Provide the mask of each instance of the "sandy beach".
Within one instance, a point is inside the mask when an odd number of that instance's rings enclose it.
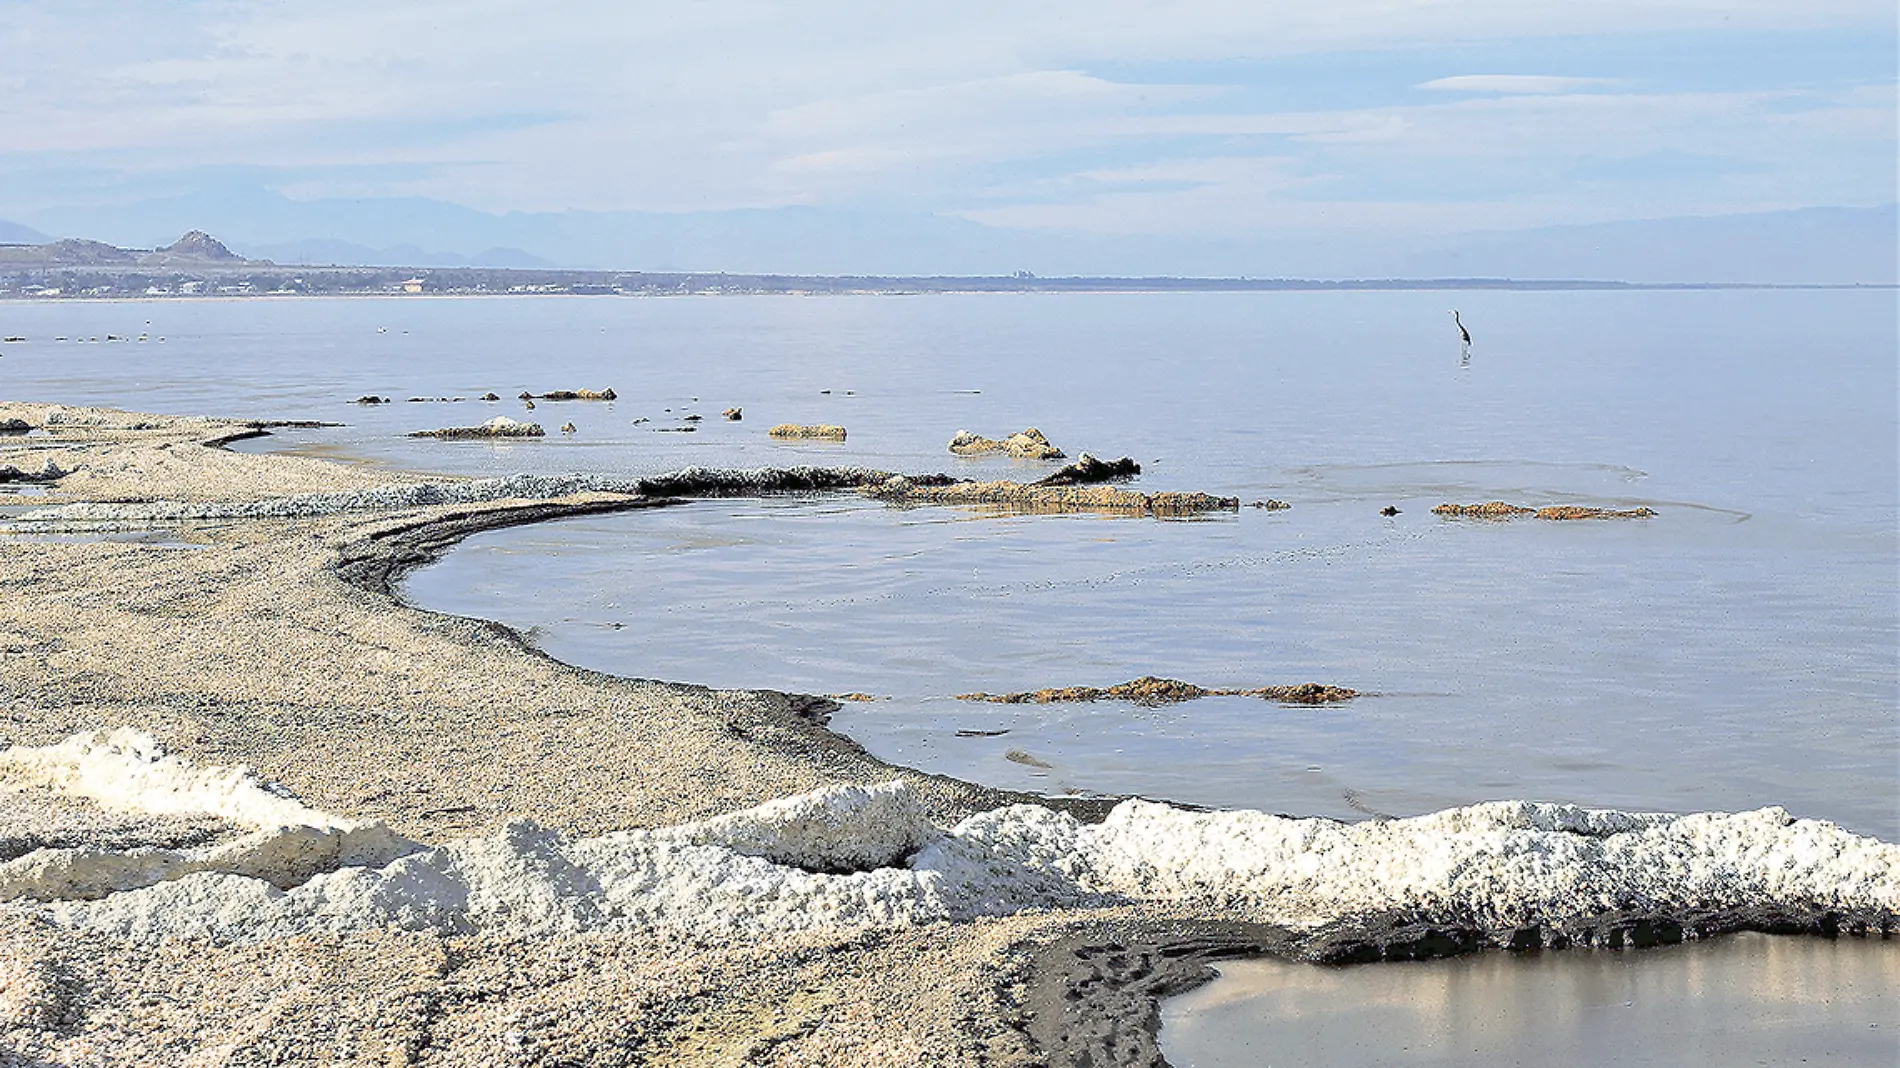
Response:
[[[7,504],[0,541],[0,745],[32,758],[0,766],[0,880],[40,888],[0,903],[0,1064],[1156,1064],[1157,999],[1206,979],[1209,959],[1261,953],[1327,961],[1442,955],[1482,945],[1644,945],[1746,928],[1887,936],[1900,914],[1895,846],[1770,811],[1695,824],[1574,810],[1470,809],[1377,826],[1225,816],[1030,797],[891,766],[826,727],[825,698],[610,676],[558,663],[503,626],[420,611],[393,596],[392,582],[472,532],[568,515],[664,507],[680,494],[605,490],[404,504],[445,480],[304,458],[242,454],[219,447],[256,423],[0,402],[35,434],[0,437],[0,465],[71,472]],[[85,761],[103,755],[224,787],[226,796],[286,800],[324,833],[384,835],[377,860],[474,871],[475,842],[545,842],[498,859],[559,855],[577,864],[572,900],[499,908],[478,901],[485,883],[467,875],[465,904],[354,913],[296,896],[349,865],[348,845],[295,876],[215,859],[279,825],[228,811],[131,804],[85,784]],[[1534,848],[1593,875],[1546,892],[1502,875],[1474,890],[1420,861],[1414,889],[1285,889],[1265,866],[1219,847],[1296,824],[1301,843],[1337,836],[1339,851],[1467,849],[1506,859]],[[162,876],[54,892],[50,864],[75,872],[106,855],[157,864],[144,849],[179,858]],[[648,905],[639,887],[664,887],[709,849],[750,882]],[[1686,858],[1674,883],[1636,884],[1649,848]],[[906,828],[882,857],[856,860],[851,841],[891,825]],[[272,884],[254,908],[222,895],[245,880]],[[1068,835],[1084,868],[1044,863]],[[815,796],[796,819],[758,805]],[[362,888],[363,900],[392,900],[394,882]],[[1187,842],[1170,862],[1145,842]]]

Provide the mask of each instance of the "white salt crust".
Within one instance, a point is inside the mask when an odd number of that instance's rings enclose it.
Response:
[[[109,809],[155,816],[211,815],[254,830],[248,836],[199,850],[180,851],[146,848],[120,852],[94,848],[44,848],[0,864],[0,900],[92,898],[203,872],[224,872],[291,888],[320,873],[344,866],[381,865],[422,847],[394,834],[380,822],[346,820],[312,808],[261,781],[246,768],[201,768],[170,754],[149,734],[124,728],[78,735],[49,747],[12,747],[0,751],[0,783],[15,788],[46,788],[70,796],[88,798]]]
[[[1499,931],[1630,908],[1667,912],[1754,906],[1900,912],[1900,847],[1771,808],[1736,814],[1642,814],[1519,801],[1486,803],[1409,819],[1349,824],[1244,811],[1197,814],[1143,801],[1125,801],[1099,826],[1035,805],[981,812],[946,831],[928,822],[907,783],[823,788],[713,820],[579,840],[518,820],[496,834],[423,849],[394,839],[404,856],[353,859],[340,848],[330,870],[311,875],[307,855],[286,846],[284,868],[253,846],[244,865],[202,866],[104,896],[74,892],[6,907],[40,909],[62,924],[128,937],[200,936],[228,940],[389,927],[446,932],[498,931],[520,934],[652,928],[731,937],[826,927],[890,927],[1049,908],[1149,901],[1245,910],[1250,917],[1297,925],[1392,908],[1457,915]],[[165,773],[194,783],[223,782],[247,799],[221,811],[248,811],[256,781],[164,757],[149,738],[114,732],[140,756],[141,786],[100,788],[111,796],[174,805],[199,793],[164,789]],[[111,774],[47,771],[64,760],[124,767],[129,757],[95,738],[0,754],[0,765],[39,767],[44,782],[100,783]],[[321,834],[346,824],[316,812],[304,830]]]

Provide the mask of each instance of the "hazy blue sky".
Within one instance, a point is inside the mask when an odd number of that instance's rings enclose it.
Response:
[[[231,170],[293,198],[426,196],[491,212],[583,210],[685,212],[800,205],[848,211],[929,212],[1003,227],[1231,239],[1260,235],[1422,235],[1633,219],[1891,203],[1895,198],[1895,10],[1892,0],[1568,0],[1327,0],[1178,3],[1141,2],[769,3],[705,0],[647,4],[497,0],[328,0],[322,3],[6,0],[0,22],[0,217],[28,222],[50,211],[178,195]]]

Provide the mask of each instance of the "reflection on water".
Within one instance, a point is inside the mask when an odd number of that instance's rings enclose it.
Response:
[[[1703,943],[1636,951],[1569,951],[1520,956],[1495,951],[1449,960],[1332,968],[1261,959],[1223,964],[1222,979],[1164,1005],[1162,1048],[1176,1068],[1365,1065],[1440,1066],[1490,1064],[1533,1066],[1625,1065],[1629,1066],[1830,1064],[1888,1068],[1900,1063],[1900,943],[1846,939],[1836,941],[1741,934]]]

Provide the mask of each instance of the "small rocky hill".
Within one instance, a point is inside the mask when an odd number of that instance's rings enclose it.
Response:
[[[206,265],[213,264],[244,264],[246,260],[233,252],[217,239],[201,230],[191,230],[167,247],[157,249],[138,258],[142,264],[156,266],[182,264]]]
[[[233,252],[216,238],[200,230],[192,230],[168,246],[152,250],[125,249],[101,242],[75,238],[68,238],[43,244],[0,244],[0,266],[45,267],[221,267],[270,266],[269,261],[249,260]]]

